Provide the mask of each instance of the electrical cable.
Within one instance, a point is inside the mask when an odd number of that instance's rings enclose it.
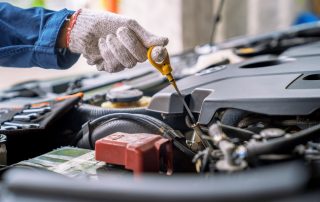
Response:
[[[220,123],[218,123],[218,124],[226,134],[231,134],[233,135],[230,137],[235,137],[240,139],[244,141],[246,141],[250,140],[255,133],[251,131],[245,129],[239,128],[233,126],[227,125]]]
[[[268,154],[272,153],[283,152],[291,150],[296,146],[300,144],[306,143],[308,141],[314,138],[319,137],[320,131],[320,124],[313,126],[304,130],[302,130],[293,134],[290,137],[286,137],[274,139],[264,142],[259,142],[249,143],[246,148],[247,150],[247,158],[264,154]]]

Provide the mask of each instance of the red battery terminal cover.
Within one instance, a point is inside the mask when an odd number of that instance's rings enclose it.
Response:
[[[123,165],[126,169],[131,170],[136,174],[140,174],[144,172],[157,172],[162,171],[169,175],[172,173],[173,167],[173,159],[172,144],[171,140],[164,138],[160,135],[150,134],[144,133],[132,134],[117,132],[101,139],[95,142],[95,157],[97,161],[102,161],[108,163],[108,164]]]

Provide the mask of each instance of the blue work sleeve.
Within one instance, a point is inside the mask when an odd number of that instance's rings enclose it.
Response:
[[[68,16],[74,12],[66,9],[58,11],[53,11],[42,8],[38,8],[22,9],[11,5],[7,3],[0,3],[0,66],[13,67],[40,67],[50,69],[65,69],[70,67],[79,59],[79,54],[72,53],[67,49],[60,49],[56,47],[59,31]]]

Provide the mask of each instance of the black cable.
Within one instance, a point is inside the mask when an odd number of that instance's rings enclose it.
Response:
[[[255,133],[251,131],[245,129],[239,128],[232,126],[227,125],[220,123],[217,124],[221,127],[225,134],[227,134],[229,136],[229,134],[231,134],[230,136],[233,137],[239,138],[241,140],[246,141],[250,140]]]
[[[293,134],[290,137],[286,137],[274,139],[264,142],[259,142],[249,143],[247,146],[247,158],[248,158],[264,154],[268,154],[280,152],[284,152],[292,150],[293,148],[299,144],[302,144],[314,138],[320,137],[320,124],[313,126],[304,130],[302,130]]]

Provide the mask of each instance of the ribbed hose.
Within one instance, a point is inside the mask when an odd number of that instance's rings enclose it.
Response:
[[[153,112],[144,108],[133,108],[111,109],[107,109],[90,105],[84,104],[77,109],[77,115],[75,115],[80,117],[74,117],[78,119],[81,117],[86,120],[82,124],[87,121],[89,120],[93,120],[102,116],[110,114],[120,113],[137,114],[141,114],[150,116],[162,121],[172,127],[176,130],[185,131],[191,129],[186,125],[185,120],[185,115],[183,114],[174,115],[170,114],[166,115],[164,119],[161,114],[156,112]]]
[[[87,122],[98,118],[102,116],[110,114],[119,113],[147,114],[153,116],[157,118],[161,118],[161,114],[154,113],[149,111],[144,108],[135,108],[113,109],[106,109],[87,104],[83,104],[78,107],[73,109],[66,117],[65,123],[69,124],[68,125],[68,128],[76,133],[80,130],[82,125]],[[79,139],[79,134],[72,139],[70,144],[74,145]]]
[[[174,145],[186,154],[190,156],[194,156],[194,153],[188,148],[177,140],[179,136],[170,126],[155,118],[147,115],[142,114],[120,113],[116,113],[112,114],[109,114],[98,118],[86,124],[82,130],[78,134],[79,141],[77,146],[86,146],[93,149],[96,139],[93,135],[93,131],[96,130],[103,125],[107,126],[115,120],[129,120],[132,122],[143,124],[144,127],[150,127],[157,131],[157,133],[169,138],[173,139]],[[120,127],[120,128],[116,129],[120,131],[124,129]],[[86,132],[86,127],[90,130]],[[105,133],[105,136],[110,135],[107,133]],[[107,127],[109,131],[111,127]]]
[[[158,118],[161,118],[161,115],[158,113],[152,112],[145,109],[147,108],[126,108],[112,109],[108,109],[95,106],[86,104],[82,104],[78,109],[79,112],[84,115],[91,120],[92,120],[105,115],[117,113],[122,113],[139,114],[143,114],[151,116]]]
[[[145,123],[142,123],[127,119],[113,119],[102,124],[93,131],[92,132],[90,139],[88,138],[90,137],[83,137],[81,133],[79,136],[79,140],[77,144],[78,147],[83,148],[90,149],[94,149],[94,144],[96,141],[109,135],[117,132],[128,133],[145,133],[162,135],[159,131],[159,130]]]

